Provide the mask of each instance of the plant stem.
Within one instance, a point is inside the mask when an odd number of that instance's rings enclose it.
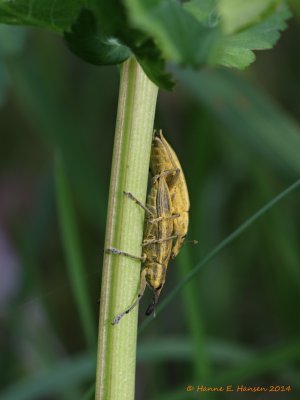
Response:
[[[144,212],[140,207],[124,195],[123,191],[131,192],[144,204],[146,197],[150,155],[155,109],[158,89],[147,77],[135,59],[130,59],[122,65],[117,120],[113,156],[105,244],[105,248],[115,247],[137,256],[141,255],[142,247]],[[137,323],[137,308],[123,318],[118,325],[111,326],[112,320],[130,304],[137,293],[140,275],[140,262],[122,256],[104,254],[100,310],[97,365],[96,388],[95,400],[132,400],[134,396]]]

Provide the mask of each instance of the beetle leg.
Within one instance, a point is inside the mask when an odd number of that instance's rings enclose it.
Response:
[[[149,208],[148,208],[137,199],[132,193],[124,191],[123,193],[129,198],[137,204],[143,209],[144,209],[147,214],[153,217],[153,214]]]
[[[113,321],[112,320],[112,325],[114,325],[118,324],[122,317],[129,313],[139,302],[143,295],[146,287],[146,274],[147,270],[148,269],[144,268],[141,273],[140,281],[140,285],[137,297],[133,302],[131,306],[127,309],[115,317]]]
[[[172,219],[176,219],[180,217],[180,214],[175,214],[167,216],[162,216],[155,218],[151,220],[149,220],[149,223],[154,223],[158,222],[162,220]]]
[[[150,245],[156,243],[160,243],[174,239],[175,239],[179,236],[177,235],[173,235],[175,236],[166,237],[168,238],[156,239],[144,240],[142,244],[142,246],[145,246]]]
[[[122,255],[126,257],[127,257],[140,261],[145,262],[146,258],[146,256],[144,253],[141,257],[139,256],[132,255],[129,253],[112,247],[110,248],[105,249],[105,251],[107,254]]]

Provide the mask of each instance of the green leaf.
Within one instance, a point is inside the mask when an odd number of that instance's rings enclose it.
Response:
[[[256,59],[253,50],[261,50],[273,48],[280,36],[280,32],[287,26],[285,21],[291,16],[289,9],[284,2],[276,0],[255,0],[252,2],[245,2],[242,0],[221,0],[217,10],[215,1],[211,0],[207,0],[203,2],[200,0],[193,0],[185,4],[185,9],[200,21],[211,27],[221,23],[223,34],[220,41],[218,50],[214,54],[214,64],[242,69],[246,67]]]
[[[252,25],[260,21],[263,14],[267,12],[268,8],[274,5],[278,4],[278,0],[253,0],[249,1],[241,0],[220,0],[218,5],[219,11],[222,16],[222,21],[223,29],[226,34],[230,34],[237,31],[246,26]]]
[[[102,33],[92,12],[86,9],[83,9],[80,14],[77,21],[72,26],[70,32],[65,32],[64,36],[69,47],[75,54],[90,63],[98,65],[109,65],[118,64],[126,60],[131,55],[131,51],[128,47],[121,44],[117,39],[108,37],[103,33]]]
[[[238,33],[223,39],[223,43],[220,47],[217,63],[229,67],[234,67],[242,69],[246,67],[255,60],[255,55],[252,50],[263,50],[272,48],[276,43],[280,36],[280,32],[287,26],[285,21],[291,16],[288,8],[283,4],[276,8],[273,14],[261,22],[249,28]]]
[[[202,24],[182,6],[179,2],[172,0],[158,0],[154,1],[136,0],[125,0],[129,13],[129,18],[135,27],[141,30],[151,36],[160,49],[165,59],[171,61],[182,64],[186,64],[194,66],[199,66],[210,62],[213,53],[219,37],[219,33],[217,29],[213,29]]]
[[[156,85],[165,89],[170,89],[173,87],[174,83],[170,74],[166,72],[166,61],[161,51],[154,41],[145,33],[130,24],[126,10],[123,4],[118,0],[114,0],[108,3],[109,2],[94,0],[90,0],[89,5],[93,11],[98,24],[106,35],[119,39],[119,43],[122,43],[129,53],[135,55],[146,74]]]
[[[206,23],[209,26],[214,26],[218,23],[218,19],[217,0],[192,0],[188,2],[183,4],[183,7],[197,19],[198,21]]]
[[[70,49],[76,54],[88,62],[98,65],[118,64],[126,60],[129,56],[134,55],[138,60],[144,71],[155,84],[165,89],[171,89],[174,84],[170,74],[165,71],[166,62],[162,55],[160,50],[153,41],[144,33],[129,26],[126,11],[123,5],[117,0],[109,3],[100,1],[90,0],[89,5],[92,11],[83,9],[77,21],[72,27],[70,32],[65,32],[65,38]]]
[[[0,0],[0,22],[27,25],[44,28],[63,34],[70,49],[81,58],[92,64],[101,65],[120,64],[133,53],[151,80],[161,87],[170,89],[174,83],[171,76],[166,70],[166,63],[170,61],[178,64],[196,67],[213,64],[231,67],[244,68],[256,59],[253,51],[271,48],[279,38],[279,32],[286,27],[285,21],[290,15],[285,3],[279,0],[255,0],[248,2],[239,0],[198,0],[182,3],[176,0],[113,0],[109,2],[102,0],[68,0],[61,2],[54,0]]]
[[[21,25],[26,25],[43,28],[58,32],[61,32],[69,27],[74,21],[79,13],[81,7],[85,5],[86,1],[84,0],[66,0],[62,1],[52,0],[9,0],[11,1],[4,0],[0,0],[0,22],[3,23]]]
[[[170,73],[166,72],[165,69],[166,63],[159,50],[154,44],[152,40],[150,40],[141,47],[135,49],[135,54],[141,66],[148,77],[158,86],[164,89],[168,90],[172,89],[175,83]]]

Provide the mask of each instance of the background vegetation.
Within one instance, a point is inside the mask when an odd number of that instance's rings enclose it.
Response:
[[[61,40],[53,34],[21,28],[0,26],[0,119],[1,123],[0,170],[0,305],[1,341],[0,381],[3,388],[0,399],[89,399],[95,371],[95,347],[106,209],[118,90],[118,69],[114,67],[99,68],[86,64],[67,51]],[[186,390],[186,386],[204,382],[208,385],[291,385],[293,392],[277,395],[286,399],[300,396],[300,346],[298,309],[300,304],[299,192],[295,192],[269,212],[209,263],[139,336],[136,397],[142,399],[235,398],[220,394],[203,396]],[[160,91],[155,126],[162,129],[180,157],[190,190],[191,204],[190,238],[199,240],[198,246],[184,248],[180,257],[170,265],[164,296],[215,246],[262,206],[300,176],[299,109],[300,62],[299,55],[300,14],[295,1],[295,15],[276,48],[269,52],[258,54],[256,63],[243,73],[221,69],[196,72],[173,69],[180,82],[172,93]],[[141,322],[147,302],[146,298],[141,305]],[[243,393],[243,399],[262,397]],[[87,286],[90,304],[86,302],[84,293]],[[273,398],[275,394],[264,394],[264,399]]]

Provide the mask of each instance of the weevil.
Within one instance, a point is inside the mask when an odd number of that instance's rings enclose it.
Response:
[[[154,132],[154,135],[151,152],[150,165],[150,169],[154,180],[164,176],[169,189],[171,200],[171,213],[179,216],[174,220],[173,233],[176,238],[171,253],[171,259],[175,258],[179,252],[182,246],[187,234],[189,222],[189,214],[188,214],[190,206],[189,196],[186,181],[179,161],[175,152],[163,136],[162,131]]]
[[[153,290],[153,300],[146,310],[146,315],[150,315],[154,310],[160,294],[165,282],[167,267],[170,259],[172,248],[172,242],[175,236],[172,236],[174,222],[178,215],[172,215],[170,193],[165,178],[162,176],[153,181],[145,206],[130,193],[124,192],[125,195],[134,201],[146,211],[145,227],[144,225],[143,252],[142,257],[134,256],[128,253],[114,248],[110,248],[105,251],[111,254],[122,255],[136,259],[141,260],[144,264],[141,274],[138,295],[127,309],[114,318],[112,324],[114,325],[118,323],[122,317],[130,312],[138,303],[142,297],[147,285]]]

